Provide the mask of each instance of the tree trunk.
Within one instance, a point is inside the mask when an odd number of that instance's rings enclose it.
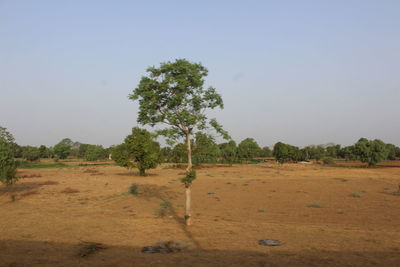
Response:
[[[191,184],[185,188],[185,194],[186,198],[185,207],[185,222],[187,226],[190,226],[192,221],[191,214]],[[186,140],[188,156],[188,163],[186,171],[187,175],[192,169],[192,152],[191,147],[190,134],[188,133],[186,133]]]
[[[187,173],[191,171],[192,169],[192,154],[191,143],[190,136],[187,132],[186,136],[186,140],[188,156],[188,164],[186,170]]]
[[[185,222],[187,226],[190,226],[192,222],[191,213],[191,184],[190,186],[185,188],[186,201],[185,206]]]

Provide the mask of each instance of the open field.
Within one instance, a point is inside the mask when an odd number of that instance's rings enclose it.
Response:
[[[288,164],[280,165],[268,163],[200,168],[193,186],[193,226],[185,227],[183,221],[184,190],[179,180],[184,174],[184,170],[164,166],[150,171],[148,177],[139,177],[135,172],[111,165],[81,166],[76,165],[65,168],[46,168],[20,169],[19,173],[23,178],[11,187],[0,186],[0,266],[7,266],[224,266],[375,266],[398,266],[400,259],[400,195],[395,195],[400,181],[400,162],[382,162],[378,168],[355,168],[355,164],[343,163],[341,167],[329,167],[316,164]],[[163,240],[183,240],[194,245],[189,251],[169,254],[142,254],[141,248]],[[81,241],[102,243],[106,248],[85,257],[79,256]],[[274,239],[282,241],[285,245],[278,247],[268,247],[257,245],[259,239]],[[132,183],[139,183],[139,195],[127,194]],[[164,208],[159,205],[164,202]]]

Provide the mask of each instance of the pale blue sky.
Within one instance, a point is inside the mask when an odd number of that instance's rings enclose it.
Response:
[[[0,0],[0,125],[8,128],[14,135],[18,143],[24,145],[53,145],[65,137],[81,142],[108,145],[120,143],[136,123],[138,105],[127,98],[149,66],[180,58],[203,63],[209,70],[207,84],[216,87],[223,97],[226,109],[210,113],[222,123],[236,141],[252,136],[261,145],[273,145],[277,140],[300,146],[332,142],[349,145],[361,137],[378,138],[400,146],[400,1],[395,0],[277,1],[37,1]]]

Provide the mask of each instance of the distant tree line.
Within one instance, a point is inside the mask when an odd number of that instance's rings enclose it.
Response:
[[[12,135],[4,128],[0,126],[0,182],[10,185],[16,181],[16,173],[17,163],[15,159],[21,158],[33,162],[42,158],[65,159],[69,157],[80,158],[90,161],[94,161],[108,158],[112,153],[112,158],[118,165],[128,168],[138,168],[141,175],[145,175],[145,170],[154,168],[160,163],[187,163],[187,148],[185,143],[178,143],[173,146],[162,147],[156,140],[156,135],[137,127],[133,128],[131,134],[127,136],[122,144],[105,148],[100,145],[87,144],[73,141],[68,138],[63,139],[53,147],[39,146],[21,146],[16,143]],[[315,161],[333,162],[334,159],[358,160],[372,166],[382,161],[393,160],[400,157],[400,147],[386,143],[378,139],[372,140],[361,138],[354,145],[342,147],[336,144],[320,145],[312,145],[301,148],[280,142],[276,143],[272,150],[268,147],[261,148],[253,138],[246,138],[237,145],[233,140],[218,144],[212,136],[202,133],[197,133],[192,141],[193,164],[216,163],[229,164],[247,162],[259,158],[269,158],[274,157],[277,162],[281,163],[316,160]]]
[[[398,157],[400,157],[400,148],[392,144],[387,144],[378,139],[373,140],[369,140],[365,138],[361,138],[354,144],[350,146],[342,147],[340,145],[316,146],[308,146],[301,148],[280,142],[275,144],[273,150],[273,155],[279,163],[315,160],[318,161],[322,159],[329,162],[329,159],[341,158],[348,160],[359,160],[371,166],[375,165],[380,162],[386,160],[394,160]]]
[[[197,133],[192,143],[193,157],[193,164],[212,163],[222,163],[229,164],[238,163],[251,160],[255,158],[264,157],[272,157],[272,150],[268,147],[261,148],[253,138],[246,138],[237,145],[235,141],[232,140],[228,142],[217,144],[212,136],[207,135],[203,133]],[[165,147],[161,148],[161,162],[178,163],[187,163],[187,158],[186,145],[183,143],[179,143],[172,147]]]
[[[63,139],[53,147],[49,147],[42,145],[38,147],[32,146],[21,146],[15,143],[13,149],[14,157],[24,159],[31,162],[37,161],[40,159],[48,158],[52,158],[56,160],[61,159],[65,159],[69,157],[77,158],[81,158],[90,161],[94,161],[108,158],[110,153],[110,148],[105,148],[100,145],[86,144],[78,142],[74,142],[68,138]]]

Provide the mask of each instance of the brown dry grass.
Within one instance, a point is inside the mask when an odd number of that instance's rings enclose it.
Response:
[[[152,175],[145,177],[130,175],[128,171],[115,166],[96,166],[95,170],[105,175],[93,175],[84,168],[74,167],[63,169],[42,169],[36,183],[21,179],[12,190],[0,186],[0,266],[241,266],[373,266],[398,266],[400,258],[400,196],[394,194],[400,182],[400,162],[387,162],[376,168],[358,168],[359,163],[342,163],[338,167],[330,167],[314,164],[286,164],[282,166],[268,163],[256,165],[238,165],[209,168],[205,166],[198,170],[198,178],[193,185],[193,205],[194,225],[188,228],[183,223],[184,190],[179,180],[182,170],[164,168],[148,171]],[[195,244],[194,250],[174,254],[154,255],[141,254],[141,248],[164,240],[182,240]],[[109,249],[98,251],[86,259],[78,257],[80,240],[104,244]],[[172,205],[170,215],[158,219],[154,214],[162,201],[169,201]],[[277,239],[285,244],[280,247],[266,247],[257,245],[259,239]],[[39,193],[10,203],[10,194],[23,194],[34,190]],[[131,195],[126,192],[132,183],[140,184],[141,194]],[[67,187],[80,191],[73,194],[59,193]],[[59,183],[51,186],[42,185],[49,177]],[[39,170],[24,170],[29,174]],[[351,197],[355,192],[362,197]],[[321,208],[309,208],[317,204]]]

